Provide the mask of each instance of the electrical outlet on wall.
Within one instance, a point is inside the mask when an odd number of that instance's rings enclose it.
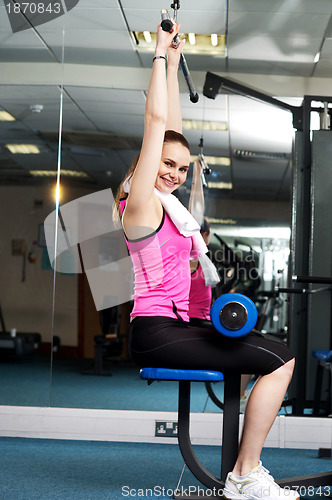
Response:
[[[155,436],[162,437],[177,437],[178,435],[178,422],[172,421],[156,421],[155,424]]]

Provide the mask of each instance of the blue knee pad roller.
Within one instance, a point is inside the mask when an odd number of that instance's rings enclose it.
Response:
[[[257,320],[257,309],[253,301],[244,295],[237,293],[227,293],[227,294],[220,296],[213,304],[210,311],[211,320],[214,327],[222,334],[229,337],[238,338],[246,335],[255,327]]]

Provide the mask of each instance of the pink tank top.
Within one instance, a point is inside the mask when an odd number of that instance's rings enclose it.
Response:
[[[210,310],[212,298],[212,294],[211,287],[205,285],[205,280],[203,272],[200,263],[197,268],[191,275],[191,284],[189,298],[189,311],[188,313],[190,318],[197,318],[206,320],[210,320]]]
[[[162,222],[157,230],[147,237],[136,240],[127,240],[128,249],[132,260],[135,278],[134,285],[134,305],[131,316],[164,316],[174,318],[180,317],[185,321],[189,321],[188,311],[189,293],[191,277],[189,263],[192,246],[192,238],[181,235],[178,230],[164,210]],[[120,200],[121,215],[124,209],[126,200]]]

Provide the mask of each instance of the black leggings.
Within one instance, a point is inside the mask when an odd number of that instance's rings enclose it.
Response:
[[[200,369],[221,371],[225,373],[236,373],[265,375],[273,372],[294,357],[289,348],[277,341],[266,338],[262,335],[251,332],[246,336],[239,338],[231,338],[221,335],[210,323],[203,327],[192,326],[188,323],[181,320],[164,317],[137,317],[132,320],[129,330],[129,352],[134,362],[141,367],[156,367],[186,369]]]

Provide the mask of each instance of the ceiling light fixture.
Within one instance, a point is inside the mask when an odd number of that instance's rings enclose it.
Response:
[[[250,160],[286,160],[288,161],[291,157],[292,156],[288,153],[268,152],[258,152],[243,150],[235,149],[237,150],[232,150],[232,156],[236,158]]]
[[[219,131],[227,131],[228,129],[228,124],[225,122],[210,121],[192,120],[182,120],[182,125],[183,129],[188,130],[198,130]]]
[[[211,45],[215,47],[218,45],[218,35],[214,33],[215,34],[211,34]]]
[[[10,114],[6,111],[0,111],[0,121],[15,121],[16,119]]]
[[[208,181],[208,188],[216,189],[231,190],[233,189],[233,186],[231,182],[218,182]]]
[[[317,52],[314,58],[314,63],[317,63],[319,61],[320,57],[320,52]]]
[[[40,149],[35,145],[31,144],[6,144],[5,147],[13,154],[38,154],[40,153]]]
[[[146,42],[146,43],[150,44],[152,40],[152,39],[151,35],[149,31],[144,31],[143,34],[144,38]]]
[[[210,224],[215,224],[236,225],[238,222],[236,220],[232,219],[212,218],[209,217],[209,220]]]
[[[56,170],[31,170],[29,171],[30,175],[37,177],[54,177],[58,174]],[[79,178],[88,178],[89,176],[85,173],[81,171],[63,170],[61,169],[60,174],[61,172],[61,176],[65,176]]]
[[[185,49],[186,53],[198,54],[225,55],[225,35],[221,35],[213,34],[212,39],[210,34],[205,34],[189,33],[191,34],[179,33],[179,39],[188,39],[190,43],[186,44]],[[135,31],[133,35],[137,45],[140,50],[147,50],[151,52],[154,50],[154,43],[150,43],[156,41],[156,33],[144,31],[145,32]],[[195,41],[192,45],[191,39],[193,42],[193,36]]]
[[[204,158],[206,162],[210,165],[217,165],[226,166],[230,166],[231,162],[230,158],[226,157],[224,157],[208,156],[204,155]],[[190,157],[190,161],[193,162],[197,159],[197,155],[191,155]]]
[[[189,33],[188,36],[189,42],[191,45],[195,45],[196,41],[195,37],[195,33]]]

